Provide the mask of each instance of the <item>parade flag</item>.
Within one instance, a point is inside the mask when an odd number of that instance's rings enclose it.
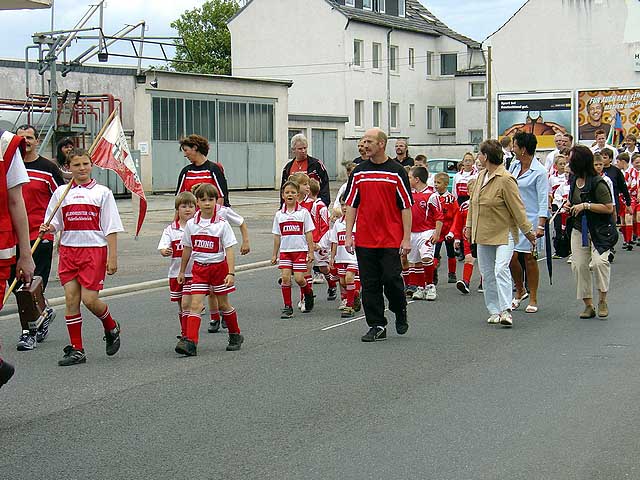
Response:
[[[606,143],[617,147],[621,144],[624,137],[624,131],[622,123],[622,119],[619,111],[616,110],[615,114],[612,119],[611,126],[608,137]]]
[[[111,121],[104,131],[95,148],[91,153],[91,158],[94,164],[102,168],[114,171],[122,180],[127,189],[139,198],[139,212],[136,230],[136,238],[138,235],[146,214],[147,207],[147,203],[143,188],[135,167],[120,120],[118,115],[114,115]]]

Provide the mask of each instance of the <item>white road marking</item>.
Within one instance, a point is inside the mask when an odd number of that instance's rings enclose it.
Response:
[[[363,315],[340,323],[328,326],[321,329],[321,331],[326,331],[342,326],[361,320],[365,318],[367,318]],[[407,306],[408,305],[416,302],[412,300],[407,302]],[[387,307],[384,312],[389,311]]]

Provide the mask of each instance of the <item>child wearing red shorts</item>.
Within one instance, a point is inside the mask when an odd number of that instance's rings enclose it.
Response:
[[[187,222],[195,215],[196,197],[190,192],[186,191],[178,194],[175,199],[175,217],[173,222],[164,229],[157,248],[162,256],[171,258],[168,274],[170,293],[170,301],[178,303],[179,315],[179,320],[181,331],[179,338],[186,337],[186,326],[190,308],[190,290],[192,282],[192,265],[188,263],[185,273],[185,280],[181,285],[177,279],[179,273],[183,250],[182,240]]]
[[[191,307],[186,323],[186,335],[179,340],[175,348],[175,352],[188,356],[196,356],[204,299],[206,295],[215,295],[229,332],[227,351],[238,351],[245,338],[240,333],[236,311],[229,301],[228,294],[235,291],[235,257],[233,246],[238,244],[230,224],[218,216],[217,193],[216,187],[210,184],[202,184],[195,191],[199,212],[186,223],[182,240],[183,252],[177,281],[181,284],[185,284],[187,267],[192,261]]]
[[[50,225],[42,224],[39,231],[45,233],[61,231],[60,243],[58,275],[64,288],[65,296],[65,318],[71,344],[64,348],[64,356],[58,363],[61,367],[87,363],[82,341],[82,318],[80,308],[81,300],[85,307],[101,320],[105,331],[106,353],[109,356],[115,355],[120,347],[120,325],[112,318],[108,306],[98,298],[99,292],[104,286],[105,274],[114,275],[117,270],[117,233],[124,231],[113,195],[110,189],[99,184],[91,178],[92,162],[88,152],[82,149],[75,149],[68,155],[68,167],[72,176],[72,186],[52,220]],[[45,218],[49,218],[66,188],[65,185],[56,189],[49,203]]]

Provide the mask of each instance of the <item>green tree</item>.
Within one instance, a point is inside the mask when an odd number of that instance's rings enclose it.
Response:
[[[227,22],[240,8],[236,0],[208,0],[199,8],[184,12],[178,19],[171,23],[171,27],[177,30],[184,41],[184,47],[177,43],[175,60],[183,60],[192,61],[195,63],[184,63],[173,61],[171,65],[176,71],[212,74],[231,75],[231,42],[230,33],[227,27]]]

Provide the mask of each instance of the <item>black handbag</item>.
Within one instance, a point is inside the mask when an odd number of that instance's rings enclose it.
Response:
[[[554,247],[556,255],[561,256],[559,257],[565,258],[569,256],[570,252],[570,240],[567,234],[566,230],[562,230],[562,231],[558,233],[554,239]]]

